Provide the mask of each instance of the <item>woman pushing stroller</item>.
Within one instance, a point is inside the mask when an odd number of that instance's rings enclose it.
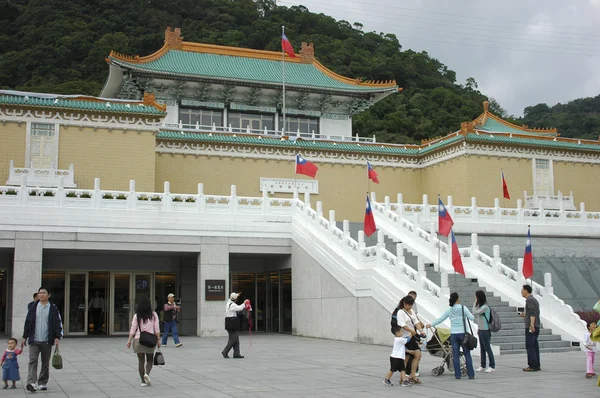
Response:
[[[450,294],[449,307],[441,316],[431,324],[426,325],[427,328],[438,325],[449,317],[451,322],[451,340],[453,359],[453,365],[456,379],[461,379],[460,352],[460,347],[462,347],[467,368],[467,372],[469,379],[475,379],[475,374],[472,363],[471,352],[464,343],[465,331],[465,319],[474,320],[474,317],[468,309],[461,305],[459,295],[455,292]]]

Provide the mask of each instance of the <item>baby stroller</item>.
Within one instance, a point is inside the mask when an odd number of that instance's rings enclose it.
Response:
[[[427,342],[427,350],[431,356],[442,358],[442,361],[440,365],[432,369],[431,374],[434,376],[438,376],[444,373],[445,365],[450,372],[454,371],[452,356],[453,353],[449,338],[451,334],[450,329],[444,328],[435,328],[432,337]],[[467,369],[465,359],[461,351],[460,357],[461,376],[467,376]]]

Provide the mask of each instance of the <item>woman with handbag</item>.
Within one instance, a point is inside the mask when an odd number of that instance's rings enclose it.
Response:
[[[160,347],[160,332],[157,313],[152,310],[150,299],[146,296],[142,296],[139,300],[135,314],[133,318],[126,348],[130,348],[133,339],[133,349],[138,357],[138,368],[141,380],[141,386],[144,387],[152,385],[149,377],[153,364],[154,351],[156,346]]]
[[[441,316],[431,324],[426,325],[427,328],[438,325],[449,317],[451,322],[451,341],[453,357],[453,363],[456,380],[461,378],[460,355],[460,348],[462,347],[466,363],[469,379],[475,379],[475,374],[470,350],[475,347],[469,348],[466,339],[474,339],[473,335],[466,332],[466,319],[474,320],[474,317],[468,309],[461,305],[459,295],[455,292],[450,294],[449,307]]]
[[[406,351],[406,355],[405,364],[411,366],[406,368],[410,383],[415,384],[422,384],[416,373],[421,357],[420,341],[425,335],[419,320],[413,310],[414,300],[412,296],[408,295],[401,299],[398,305],[398,312],[394,310],[398,326],[404,329],[403,336],[412,338],[407,343],[405,347]]]

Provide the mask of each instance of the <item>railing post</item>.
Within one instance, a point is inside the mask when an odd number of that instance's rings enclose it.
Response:
[[[293,193],[293,199],[298,199],[299,197],[299,192],[297,187],[295,187]]]
[[[232,126],[230,123],[228,127],[228,132],[232,132]]]
[[[231,185],[230,205],[230,209],[231,213],[236,214],[238,211],[238,207],[237,190],[236,185]]]
[[[349,220],[343,220],[343,233],[344,239],[349,237],[350,235],[350,233]]]
[[[425,262],[425,261],[423,258],[419,256],[418,259],[418,269],[417,267],[418,272],[421,277],[426,277]]]
[[[501,264],[500,249],[499,245],[495,245],[494,244],[493,249],[492,274],[495,279],[499,272],[500,267],[498,266]]]
[[[310,192],[306,192],[304,193],[304,197],[305,207],[308,208],[313,208],[311,207],[310,198]]]
[[[129,194],[127,200],[128,210],[132,210],[137,208],[137,195],[135,191],[135,180],[130,180],[129,185]]]
[[[448,273],[446,272],[442,272],[441,275],[441,280],[440,285],[443,295],[445,296],[450,294],[449,281]]]
[[[19,199],[18,200],[20,205],[24,206],[26,205],[28,200],[29,194],[27,187],[27,175],[24,174],[21,179],[21,183],[20,188],[18,194]]]
[[[438,251],[441,247],[438,249],[439,241],[437,236],[436,223],[434,222],[430,222],[429,225],[430,241],[432,253],[431,251],[431,258],[435,258],[434,264],[437,260],[438,256]]]
[[[526,282],[526,280],[523,275],[523,271],[524,259],[522,258],[518,258],[518,268],[517,282],[519,287],[524,285]]]
[[[472,233],[471,236],[471,256],[474,256],[479,249],[478,241],[478,237],[477,233]]]
[[[587,214],[585,208],[585,204],[586,203],[582,202],[580,204],[580,216],[584,224],[587,224]]]
[[[58,180],[58,188],[56,193],[57,197],[57,203],[59,208],[61,208],[65,206],[65,202],[64,181],[64,177],[60,176]]]
[[[323,215],[322,207],[322,203],[321,201],[317,201],[316,206],[317,217],[322,217]]]
[[[94,181],[94,190],[92,194],[92,208],[97,209],[101,207],[102,195],[100,189],[100,178],[95,178]]]
[[[384,205],[386,213],[390,210],[391,206],[390,202],[390,198],[389,196],[385,196],[384,199]]]
[[[212,131],[216,131],[216,124],[214,121],[212,124]]]
[[[499,198],[495,198],[494,201],[494,216],[495,222],[501,222],[502,218],[502,210],[500,207],[500,202]]]
[[[524,214],[523,210],[522,201],[523,200],[519,199],[517,201],[517,223],[522,224],[524,221]]]
[[[547,298],[548,298],[553,294],[552,277],[551,273],[545,273],[544,276],[545,296]]]
[[[403,197],[402,193],[398,193],[397,196],[397,204],[396,213],[402,218],[404,218],[404,210]]]
[[[385,248],[385,238],[384,233],[380,228],[377,232],[377,245],[378,249],[381,249]]]
[[[564,203],[562,194],[561,194],[559,190],[559,202],[560,200],[559,206],[561,223],[564,225],[566,224],[566,212],[564,207]]]
[[[200,130],[199,120],[198,122],[197,120],[195,127],[196,130]]]
[[[359,230],[358,233],[358,242],[359,254],[362,254],[362,250],[365,249],[365,234],[363,230]]]
[[[197,185],[197,189],[196,206],[196,211],[199,213],[204,213],[205,211],[205,198],[203,189],[203,185],[204,184],[200,183]]]
[[[329,223],[330,231],[333,232],[334,228],[335,226],[336,228],[335,211],[336,210],[329,210]]]
[[[449,195],[447,198],[447,202],[446,206],[447,210],[454,221],[455,217],[455,213],[454,210],[453,200],[452,196]],[[437,212],[439,213],[439,208]]]
[[[376,202],[376,192],[370,192],[370,198],[371,202]]]
[[[170,190],[170,182],[165,180],[164,185],[164,192],[162,200],[162,207],[163,211],[171,211],[172,209],[172,202]]]
[[[405,263],[405,259],[404,250],[403,244],[401,242],[396,244],[396,255],[398,262],[403,263]]]
[[[423,204],[423,209],[421,213],[422,217],[422,221],[427,222],[429,221],[430,217],[429,211],[428,196],[427,194],[423,194],[423,201],[422,206]]]
[[[372,142],[375,143],[376,141],[376,137],[377,136],[373,135]]]
[[[266,186],[262,193],[262,214],[265,215],[269,213],[270,205],[270,200],[268,196],[268,192],[266,188]]]
[[[539,215],[541,225],[546,223],[545,217],[546,219],[546,217],[543,204],[543,200],[541,198],[539,201]]]
[[[477,222],[478,220],[478,211],[476,197],[472,197],[471,200],[471,218],[473,222]]]

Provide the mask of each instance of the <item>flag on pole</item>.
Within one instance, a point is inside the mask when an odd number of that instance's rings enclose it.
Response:
[[[371,236],[377,230],[376,226],[370,203],[370,199],[367,193],[366,204],[366,208],[364,222],[363,230],[366,236]]]
[[[454,223],[451,217],[440,198],[438,196],[438,229],[440,234],[444,236],[448,236],[450,234],[452,227]]]
[[[506,181],[502,169],[501,172],[501,176],[503,192],[503,197],[507,199],[510,199],[510,197]]]
[[[301,174],[309,176],[315,178],[316,174],[318,170],[318,167],[298,154],[296,157],[295,174]]]
[[[464,276],[466,276],[460,254],[459,250],[453,231],[450,231],[452,240],[452,265],[455,271],[456,272],[463,275]]]
[[[373,181],[373,182],[379,184],[378,176],[377,174],[368,161],[367,160],[368,172],[368,179],[374,180]]]
[[[292,46],[289,40],[286,35],[282,32],[282,51],[289,55],[289,56],[294,58],[297,56],[296,55]]]
[[[533,257],[532,252],[531,241],[530,228],[528,228],[528,232],[524,256],[523,269],[523,275],[526,280],[533,276]]]

